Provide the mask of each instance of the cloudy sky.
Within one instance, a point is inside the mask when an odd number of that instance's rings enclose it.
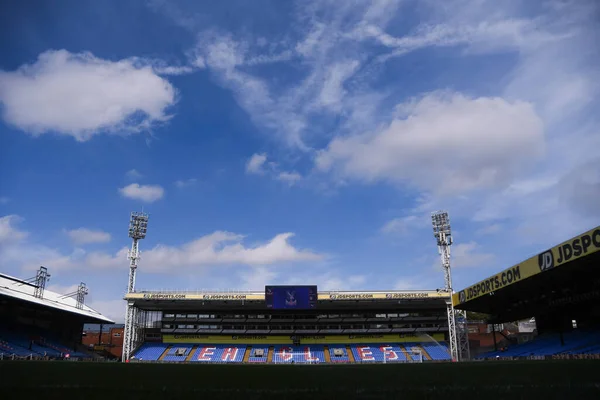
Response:
[[[87,303],[119,321],[123,319],[128,267],[128,212],[142,209],[150,213],[148,237],[142,242],[138,289],[260,289],[266,284],[317,284],[323,289],[434,289],[444,286],[429,214],[441,208],[450,212],[454,235],[453,258],[455,286],[457,290],[599,224],[600,218],[600,67],[600,8],[594,0],[507,1],[479,0],[280,1],[272,0],[201,2],[186,0],[42,1],[4,2],[0,15],[0,264],[1,272],[28,279],[41,264],[52,272],[51,289],[66,292],[83,280],[91,288]]]

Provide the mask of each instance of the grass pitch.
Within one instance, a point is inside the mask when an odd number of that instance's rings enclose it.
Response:
[[[558,360],[554,361],[495,361],[491,362],[352,365],[223,365],[191,364],[118,364],[110,363],[11,361],[0,362],[0,393],[11,393],[11,398],[32,397],[47,399],[104,399],[110,398],[134,400],[171,399],[279,399],[341,400],[362,399],[463,399],[476,397],[494,399],[600,399],[600,360]]]

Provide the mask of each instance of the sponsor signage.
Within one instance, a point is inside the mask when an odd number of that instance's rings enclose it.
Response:
[[[505,270],[491,277],[477,283],[453,295],[453,302],[455,306],[477,298],[486,295],[510,285],[538,274],[567,264],[570,262],[586,256],[595,252],[600,251],[600,227],[597,227],[528,259],[521,263]]]
[[[329,343],[336,344],[367,343],[392,343],[415,342],[440,341],[444,340],[444,333],[436,333],[429,335],[399,334],[361,335],[302,336],[302,344],[325,344]],[[220,335],[164,334],[162,342],[175,344],[184,343],[213,344],[279,344],[294,344],[293,336],[277,335],[270,336],[234,335]]]
[[[264,300],[264,294],[242,293],[197,293],[193,294],[163,293],[153,292],[151,293],[134,293],[126,294],[125,299],[161,300],[194,300],[217,301],[222,301],[235,300],[239,301],[244,300]]]
[[[265,301],[265,293],[197,293],[193,294],[171,293],[163,293],[153,292],[151,293],[134,293],[126,294],[125,299],[130,300],[137,299],[163,301],[178,300],[230,301],[257,300]],[[425,299],[436,298],[448,298],[447,294],[443,292],[431,291],[409,291],[405,292],[327,292],[318,294],[318,300],[332,300],[336,301],[351,300],[368,300],[372,299],[381,300]]]

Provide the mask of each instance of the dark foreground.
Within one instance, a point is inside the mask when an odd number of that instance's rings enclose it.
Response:
[[[554,361],[495,361],[491,362],[393,365],[247,365],[118,364],[109,363],[10,361],[0,362],[0,393],[11,394],[6,398],[23,399],[27,398],[50,399],[126,399],[130,400],[205,399],[279,399],[340,400],[363,399],[473,399],[600,399],[600,360],[558,360]]]

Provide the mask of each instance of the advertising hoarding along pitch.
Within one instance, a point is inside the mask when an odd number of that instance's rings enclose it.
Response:
[[[462,304],[513,284],[533,276],[557,267],[563,266],[573,261],[584,257],[600,250],[600,226],[599,226],[543,252],[497,274],[464,289],[453,295],[453,302],[455,306]]]

